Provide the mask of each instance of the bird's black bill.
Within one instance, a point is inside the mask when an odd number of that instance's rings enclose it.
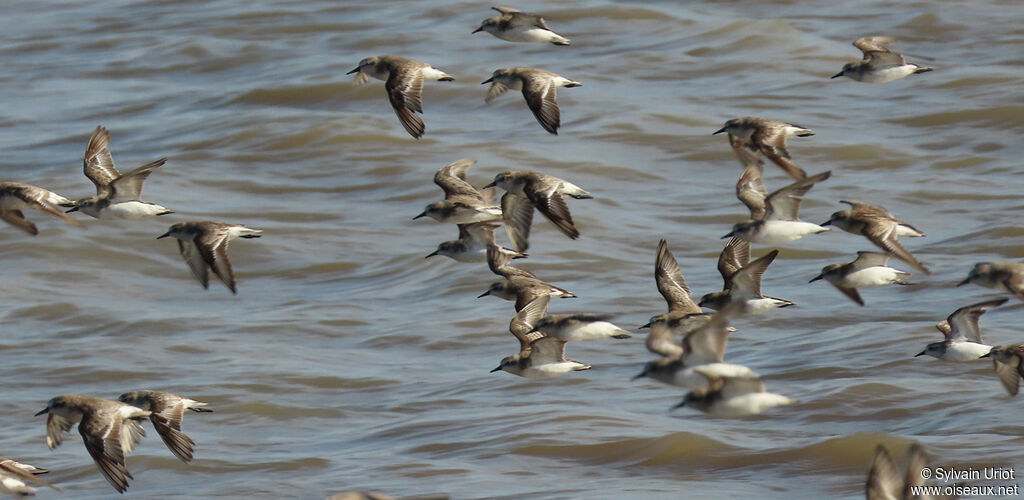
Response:
[[[844,76],[844,72],[841,72],[831,77],[831,79],[832,79],[838,78]]]
[[[168,232],[162,235],[157,237],[156,239],[161,239],[170,236],[170,232]]]
[[[485,84],[492,83],[493,81],[493,77],[482,82],[481,84]]]
[[[436,256],[439,254],[438,251],[435,251],[425,256],[424,258],[429,258],[435,256]]]
[[[419,219],[420,218],[426,216],[426,212],[425,211],[414,217],[413,216],[413,220]]]
[[[44,408],[44,409],[34,415],[35,416],[40,416],[49,412],[49,410],[48,408]]]
[[[716,135],[721,133],[726,132],[727,128],[724,127],[720,129],[712,134],[712,135]]]
[[[966,278],[966,279],[960,282],[955,286],[958,287],[971,283],[970,282],[970,278]]]
[[[496,182],[493,182],[492,180],[492,182],[482,187],[481,189],[486,189],[497,186],[496,185]],[[486,83],[488,82],[483,82]]]
[[[926,354],[926,351],[922,351],[914,356],[914,357],[918,357]]]
[[[77,206],[73,206],[75,207],[71,208],[64,213],[70,213],[75,212],[79,210],[79,207]]]
[[[808,283],[810,283],[823,279],[823,275],[821,274],[820,274],[815,277],[811,279]]]
[[[501,371],[501,366],[498,366],[490,371],[490,373],[495,373],[493,372]]]
[[[482,27],[478,27],[478,28],[471,32],[471,34],[474,34],[478,32],[483,31],[483,29]]]
[[[360,68],[358,67],[346,73],[347,74],[351,74],[356,73],[360,71]]]
[[[476,297],[479,298],[481,298],[490,295],[490,291],[488,290]]]

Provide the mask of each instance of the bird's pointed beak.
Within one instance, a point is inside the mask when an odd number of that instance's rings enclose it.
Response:
[[[49,408],[47,407],[35,414],[34,416],[40,416],[49,412]]]
[[[669,412],[671,412],[676,409],[684,407],[686,405],[686,401],[685,399],[678,404],[674,406],[669,409]]]
[[[733,237],[735,233],[735,231],[731,231],[731,232],[721,237],[721,239],[725,239]]]
[[[727,131],[727,127],[723,127],[712,134],[712,135],[716,135]]]
[[[647,375],[646,371],[642,372],[632,378],[631,381],[633,381],[637,380],[641,378],[645,378]]]
[[[77,205],[64,212],[66,213],[70,213],[75,212],[79,210],[79,208]]]
[[[820,274],[810,280],[809,281],[808,283],[812,283],[819,280],[823,279],[823,274]]]
[[[425,256],[424,258],[428,258],[439,255],[439,251],[435,251]]]
[[[479,27],[470,33],[473,34],[474,34],[478,32],[483,31],[483,26]]]
[[[818,225],[823,226],[827,226],[832,224],[832,219],[829,220],[824,222]]]
[[[169,230],[168,232],[162,235],[157,237],[156,239],[162,239],[171,235],[171,233]]]
[[[414,220],[418,219],[427,215],[426,211],[425,211],[414,217],[413,218],[412,220]]]
[[[957,284],[956,287],[959,287],[970,283],[970,277],[967,278]]]
[[[923,351],[915,355],[914,357],[918,357],[926,354],[926,350],[923,350]]]
[[[844,72],[841,72],[831,77],[831,79],[832,79],[838,78],[844,76]]]
[[[346,73],[346,75],[356,73],[360,71],[360,69],[361,68],[357,67],[356,68]]]
[[[481,84],[485,84],[492,83],[494,79],[491,77],[481,83]]]
[[[477,298],[481,298],[490,295],[490,290],[489,290],[477,296]]]
[[[496,182],[494,181],[492,181],[492,182],[482,187],[481,189],[486,189],[491,188],[496,186]]]
[[[501,368],[500,364],[499,366],[491,370],[490,369],[490,373],[501,371],[502,366]]]
[[[651,326],[651,322],[649,322],[639,327],[639,329],[643,329],[648,328]]]
[[[987,358],[991,356],[993,352],[993,350],[990,350],[989,352],[979,357],[982,358]]]

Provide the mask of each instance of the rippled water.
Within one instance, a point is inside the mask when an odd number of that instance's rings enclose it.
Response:
[[[0,133],[5,179],[43,186],[73,198],[92,194],[79,165],[88,135],[98,123],[112,130],[115,161],[127,168],[167,155],[170,161],[147,181],[145,197],[178,211],[174,216],[131,222],[86,221],[86,231],[33,212],[42,234],[35,238],[1,226],[2,374],[7,382],[0,453],[54,470],[50,477],[76,498],[109,498],[112,494],[75,435],[53,453],[46,449],[43,419],[31,417],[52,396],[69,392],[111,397],[135,388],[160,388],[208,401],[217,413],[187,416],[184,428],[198,443],[194,463],[182,465],[151,435],[127,461],[133,497],[318,498],[346,489],[377,489],[395,494],[446,493],[458,498],[858,497],[876,443],[886,443],[900,461],[910,440],[923,443],[937,465],[1021,466],[1020,399],[1008,399],[988,364],[963,365],[911,357],[939,336],[932,326],[959,306],[996,296],[985,288],[953,286],[977,260],[1024,258],[1020,225],[1024,115],[1021,8],[1016,0],[897,2],[549,2],[518,7],[545,12],[550,26],[573,40],[573,47],[513,44],[471,32],[488,13],[487,5],[464,2],[223,2],[18,3],[0,16]],[[440,166],[467,155],[480,159],[469,175],[477,186],[504,169],[534,169],[572,180],[596,197],[570,203],[583,237],[571,242],[545,221],[535,227],[527,268],[581,297],[551,304],[553,312],[612,312],[630,329],[665,309],[651,272],[657,240],[667,238],[696,294],[720,287],[715,265],[724,232],[746,212],[732,194],[740,169],[724,137],[709,135],[730,117],[760,115],[812,127],[818,135],[789,143],[794,158],[809,172],[833,170],[833,178],[812,190],[802,210],[803,218],[820,223],[847,198],[880,203],[929,234],[907,245],[936,272],[912,286],[864,290],[868,307],[859,308],[825,283],[806,284],[826,263],[843,261],[871,245],[845,233],[825,233],[785,247],[765,278],[765,292],[795,301],[799,306],[739,322],[726,357],[764,374],[769,389],[801,401],[746,420],[711,419],[686,409],[668,412],[683,393],[652,382],[629,382],[649,358],[642,338],[569,345],[569,355],[595,368],[552,380],[533,381],[488,371],[517,346],[506,329],[514,309],[505,301],[474,298],[496,278],[482,266],[422,257],[456,233],[452,227],[410,218],[441,194],[429,179]],[[231,244],[240,294],[233,296],[216,281],[205,293],[190,276],[173,243],[154,240],[171,222],[211,218],[264,229],[265,237]],[[457,78],[425,85],[426,137],[414,141],[400,127],[377,80],[357,89],[344,74],[366,56],[390,53],[427,61]],[[560,93],[563,127],[557,138],[541,130],[515,91],[485,106],[483,81],[496,67],[540,67],[584,83]],[[901,38],[898,50],[936,71],[879,86],[828,78],[860,54],[849,42],[867,34]],[[1019,302],[1013,301],[982,319],[991,343],[1021,342]],[[788,180],[772,166],[765,181],[774,189]]]

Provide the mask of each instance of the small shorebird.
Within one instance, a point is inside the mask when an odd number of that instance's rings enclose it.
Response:
[[[911,274],[888,267],[887,266],[890,255],[884,253],[860,251],[857,258],[853,261],[842,264],[832,264],[824,267],[819,275],[813,278],[809,282],[825,279],[850,299],[862,306],[866,305],[856,288],[883,286],[891,284],[910,285],[907,279]]]
[[[484,102],[488,102],[510,89],[521,90],[528,105],[537,120],[545,130],[552,134],[557,135],[557,131],[560,126],[560,112],[556,97],[558,87],[580,87],[581,83],[567,79],[554,73],[539,69],[520,67],[496,69],[490,78],[481,83],[483,84],[492,83]]]
[[[488,267],[496,274],[506,279],[491,284],[487,291],[477,297],[481,298],[489,295],[508,300],[514,300],[516,312],[522,311],[524,307],[539,297],[546,296],[565,298],[575,298],[576,296],[570,292],[542,281],[529,271],[509,265],[513,257],[510,253],[503,251],[496,245],[489,245],[487,252]]]
[[[925,477],[922,471],[927,469],[927,458],[919,445],[915,442],[910,448],[909,454],[910,458],[905,475],[901,473],[884,445],[878,444],[867,477],[865,488],[867,500],[929,499],[933,500],[946,499],[952,500],[956,496],[919,496],[911,490],[923,486]]]
[[[556,177],[532,171],[522,170],[504,172],[496,175],[493,181],[483,188],[498,186],[506,191],[501,200],[507,234],[518,252],[525,251],[529,245],[528,239],[534,207],[538,210],[562,232],[571,239],[577,239],[580,234],[574,224],[567,204],[563,196],[569,196],[578,199],[593,199],[590,194],[572,183]]]
[[[140,390],[122,394],[117,398],[121,402],[151,412],[150,419],[155,429],[169,450],[183,462],[188,463],[193,459],[193,447],[195,443],[191,438],[182,432],[181,425],[185,410],[196,412],[212,412],[212,410],[201,408],[208,404],[167,392],[148,390]]]
[[[78,227],[84,227],[82,223],[67,215],[57,207],[61,206],[68,207],[75,206],[73,201],[50,191],[35,186],[13,182],[0,182],[0,219],[34,236],[39,232],[35,224],[25,218],[23,210],[31,208],[48,213]]]
[[[911,63],[907,63],[902,55],[891,51],[887,46],[897,42],[895,38],[885,37],[867,37],[854,40],[853,45],[862,51],[864,57],[861,61],[845,64],[840,72],[830,78],[837,78],[845,76],[858,81],[870,83],[884,83],[896,80],[914,74],[932,71],[932,68],[924,67]]]
[[[843,200],[839,202],[850,205],[851,209],[834,212],[829,220],[821,226],[833,225],[849,233],[863,235],[875,245],[915,268],[927,274],[931,274],[929,270],[914,257],[898,240],[899,236],[920,237],[925,234],[910,225],[896,218],[887,210],[880,206],[864,202]]]
[[[957,284],[958,287],[971,283],[984,287],[1008,292],[1024,301],[1024,264],[1006,261],[999,262],[985,262],[977,263],[964,280]]]
[[[695,372],[707,378],[708,389],[688,392],[682,401],[672,409],[687,406],[716,417],[740,417],[757,414],[775,407],[796,403],[796,400],[766,391],[765,385],[758,376],[730,376],[731,370],[719,371],[712,364],[693,367]]]
[[[566,341],[544,336],[542,333],[534,330],[535,323],[545,314],[550,297],[541,295],[516,314],[510,324],[510,332],[520,341],[520,353],[504,358],[499,365],[490,372],[504,371],[527,378],[539,378],[552,377],[575,371],[590,369],[592,366],[566,359],[564,353],[564,348]]]
[[[180,252],[195,277],[206,290],[208,286],[208,269],[212,271],[233,293],[237,293],[232,268],[227,255],[228,242],[239,237],[248,239],[261,237],[262,231],[238,225],[212,221],[192,221],[173,224],[167,232],[156,238],[174,237],[178,242]]]
[[[411,136],[418,139],[425,133],[425,126],[422,120],[416,113],[423,113],[422,104],[422,88],[424,79],[443,81],[454,81],[453,77],[425,63],[402,57],[386,55],[366,58],[360,61],[359,65],[346,74],[357,73],[354,81],[357,86],[366,83],[371,77],[385,81],[385,88],[390,102],[402,124]]]
[[[27,464],[17,462],[8,458],[0,457],[0,493],[6,493],[19,496],[29,496],[34,495],[38,488],[30,486],[26,483],[32,483],[37,485],[49,487],[57,491],[62,491],[59,487],[37,477],[37,475],[48,473],[50,471]]]
[[[490,223],[476,223],[472,224],[458,224],[459,238],[440,243],[435,251],[425,256],[427,258],[439,255],[448,257],[457,261],[466,263],[486,261],[486,252],[489,245],[495,245],[500,251],[509,253],[513,259],[526,258],[527,254],[499,246],[496,242],[494,235],[494,230],[497,226]]]
[[[766,208],[763,218],[735,224],[732,231],[721,238],[738,237],[752,243],[771,245],[797,240],[808,234],[823,232],[829,229],[812,223],[799,220],[798,211],[804,195],[817,183],[829,178],[832,171],[827,171],[795,182],[772,193],[766,199]]]
[[[737,303],[728,306],[723,310],[709,316],[705,324],[687,333],[680,344],[678,354],[669,355],[647,363],[642,372],[633,379],[648,377],[661,382],[695,391],[709,390],[709,378],[693,369],[700,366],[709,369],[722,376],[739,377],[758,376],[747,367],[723,362],[729,333],[734,330],[728,324],[741,310],[742,306]]]
[[[495,6],[491,8],[502,15],[486,18],[472,34],[483,31],[487,32],[500,39],[515,42],[551,43],[555,45],[566,46],[570,45],[570,40],[550,30],[541,16],[537,14],[528,13],[507,7]]]
[[[667,240],[661,239],[658,244],[655,262],[655,279],[657,287],[667,304],[668,312],[650,317],[649,322],[639,328],[651,328],[644,344],[650,352],[670,358],[681,356],[683,352],[683,345],[676,337],[696,330],[706,325],[712,316],[703,312],[690,296],[691,291],[684,278],[677,261],[667,247]]]
[[[122,174],[115,168],[109,148],[110,134],[104,127],[98,125],[90,138],[83,160],[83,169],[85,176],[93,182],[96,188],[97,195],[78,200],[68,212],[80,211],[97,219],[132,219],[169,214],[173,211],[154,203],[141,201],[141,193],[144,182],[152,172],[166,162],[165,157]]]
[[[723,290],[705,294],[697,305],[715,310],[720,310],[731,302],[738,301],[744,304],[743,311],[748,314],[759,314],[777,308],[792,306],[793,302],[773,297],[765,296],[761,293],[761,282],[763,274],[778,254],[778,250],[774,250],[749,264],[749,243],[734,236],[720,254],[718,269],[723,278],[724,283]]]
[[[755,220],[763,218],[766,210],[766,201],[768,194],[766,187],[763,180],[763,166],[759,163],[751,163],[745,167],[736,185],[736,197],[750,210],[750,219]]]
[[[728,132],[729,142],[741,164],[745,167],[761,163],[760,155],[762,154],[768,158],[796,180],[801,180],[807,177],[806,172],[793,162],[786,146],[786,139],[791,136],[804,137],[815,135],[812,130],[803,127],[779,121],[755,117],[743,117],[727,121],[723,127],[711,135]]]
[[[992,358],[994,369],[1000,381],[1011,396],[1016,396],[1018,392],[1021,378],[1024,377],[1024,344],[1017,345],[1003,345],[994,347],[987,353],[980,357],[985,358]]]
[[[77,423],[86,448],[106,479],[118,492],[123,493],[128,487],[127,479],[132,477],[125,467],[124,456],[131,452],[145,433],[140,422],[152,413],[120,402],[73,394],[54,397],[47,403],[47,407],[35,415],[47,414],[47,444],[51,450],[61,444],[64,433]]]
[[[959,308],[948,316],[947,320],[937,323],[936,328],[945,335],[945,341],[928,344],[924,350],[915,356],[928,355],[939,359],[951,361],[974,361],[991,352],[992,347],[983,343],[979,324],[980,316],[987,311],[1005,303],[1009,298],[996,299]]]
[[[469,168],[477,162],[472,158],[464,158],[443,167],[435,173],[433,180],[445,193],[445,200],[432,203],[427,206],[423,212],[413,218],[414,220],[426,216],[430,217],[442,223],[471,224],[498,221],[502,220],[502,209],[491,203],[490,196],[472,186],[467,180],[466,174]]]

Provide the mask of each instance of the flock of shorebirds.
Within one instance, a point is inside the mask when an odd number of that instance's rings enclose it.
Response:
[[[829,179],[831,171],[809,176],[790,158],[786,138],[813,136],[811,129],[765,118],[745,117],[727,121],[715,134],[724,133],[744,169],[736,185],[736,197],[748,208],[750,219],[734,225],[717,264],[725,285],[695,301],[666,240],[660,240],[655,257],[655,282],[669,309],[649,319],[646,347],[658,357],[645,365],[637,378],[648,378],[689,391],[679,404],[715,416],[734,417],[759,413],[796,400],[768,392],[759,375],[748,367],[726,362],[724,357],[733,319],[793,305],[790,301],[761,294],[762,276],[779,253],[777,249],[751,261],[751,245],[778,245],[828,230],[829,225],[866,238],[882,252],[860,251],[852,262],[828,265],[810,281],[826,280],[855,303],[865,305],[858,289],[894,284],[907,285],[910,274],[887,266],[892,257],[925,274],[931,273],[898,239],[925,235],[880,206],[860,201],[841,201],[848,206],[820,225],[798,219],[801,200],[816,183]],[[579,236],[566,199],[590,199],[590,193],[562,178],[526,170],[502,172],[479,190],[466,179],[474,159],[463,159],[440,168],[433,180],[446,193],[443,200],[429,204],[418,216],[458,225],[458,238],[438,245],[427,257],[445,256],[461,262],[484,262],[499,277],[480,297],[489,295],[516,302],[509,330],[519,343],[519,352],[504,358],[494,370],[526,377],[554,377],[591,367],[565,357],[566,342],[605,338],[628,338],[631,333],[598,314],[547,314],[550,299],[576,297],[571,292],[548,283],[511,262],[526,256],[535,209],[572,240]],[[141,422],[148,418],[172,453],[186,463],[192,459],[194,442],[180,430],[184,411],[206,412],[205,403],[161,391],[138,391],[122,394],[116,401],[80,395],[54,396],[37,415],[47,414],[47,443],[51,449],[61,444],[63,434],[77,423],[87,450],[111,486],[124,493],[131,477],[124,460],[144,434]],[[140,199],[143,182],[167,160],[160,159],[122,174],[114,167],[107,130],[98,126],[89,140],[83,162],[84,173],[96,186],[96,195],[74,201],[39,187],[13,182],[0,182],[0,219],[34,236],[40,231],[22,212],[34,208],[79,227],[83,225],[68,213],[81,212],[98,219],[130,219],[173,214],[168,208]],[[1004,298],[961,307],[935,326],[946,336],[918,353],[954,362],[991,358],[1000,381],[1011,395],[1016,395],[1024,372],[1024,345],[989,346],[982,341],[978,324],[981,314],[1008,301]],[[387,55],[363,59],[353,71],[357,85],[374,78],[383,80],[388,98],[405,130],[416,139],[425,133],[421,93],[424,79],[450,81],[454,78],[424,62]],[[174,237],[193,276],[207,289],[210,271],[235,294],[236,284],[226,250],[232,238],[258,238],[262,231],[215,221],[179,221],[158,238]],[[541,69],[516,67],[497,69],[483,84],[491,83],[486,102],[511,89],[520,90],[543,130],[556,135],[561,124],[556,89],[581,84]],[[861,82],[884,83],[929,70],[888,49],[895,39],[874,36],[854,41],[864,59],[845,65],[839,74]],[[541,16],[505,7],[493,7],[501,15],[485,19],[473,33],[484,31],[506,41],[570,45],[570,40],[549,29]],[[1024,300],[1024,264],[1009,262],[978,263],[963,282],[1008,292]],[[868,478],[868,498],[899,498],[904,484],[885,450],[880,448]],[[29,495],[36,490],[29,483],[57,488],[35,476],[47,471],[3,458],[0,463],[0,491]],[[762,178],[765,157],[793,178],[795,182],[769,193]],[[389,498],[376,493],[348,492],[331,498]],[[512,248],[499,246],[494,235],[502,226]],[[494,189],[504,190],[499,205],[492,201]],[[918,448],[913,461],[924,461]]]

